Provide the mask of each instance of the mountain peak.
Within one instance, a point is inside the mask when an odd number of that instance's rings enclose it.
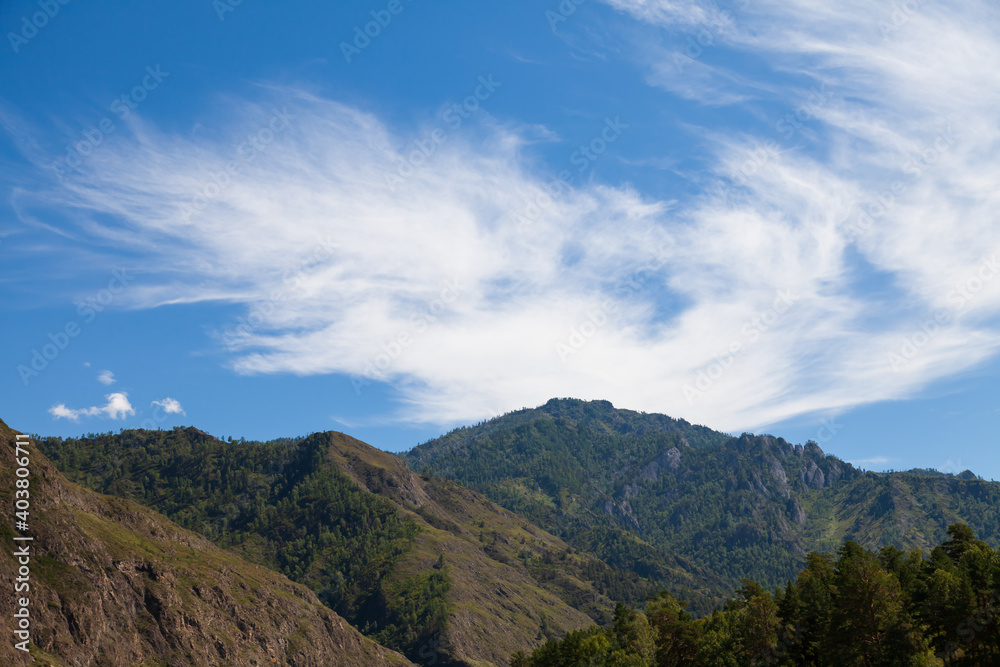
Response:
[[[549,399],[540,409],[545,410],[565,409],[575,407],[587,407],[609,411],[615,410],[614,406],[610,401],[602,399],[589,400],[566,397]]]
[[[773,586],[796,574],[807,551],[832,552],[846,539],[854,539],[874,549],[890,543],[902,548],[927,548],[943,537],[946,526],[941,514],[921,513],[923,507],[948,507],[988,539],[1000,538],[1000,526],[994,512],[970,511],[954,494],[976,477],[970,471],[954,476],[955,485],[928,484],[927,476],[867,474],[825,451],[813,440],[796,446],[777,436],[746,433],[734,437],[663,415],[616,409],[609,402],[553,399],[540,408],[512,413],[475,427],[461,429],[416,447],[404,456],[414,469],[428,468],[480,492],[584,549],[593,545],[579,536],[590,534],[596,525],[609,531],[623,531],[663,552],[706,566],[735,586],[744,576]],[[1000,486],[982,490],[977,507],[988,507],[1000,500]],[[635,568],[641,559],[624,548],[614,555]]]

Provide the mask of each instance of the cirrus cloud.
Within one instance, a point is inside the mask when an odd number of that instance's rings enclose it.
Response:
[[[1000,41],[984,27],[996,24],[996,10],[983,2],[927,4],[896,31],[880,31],[878,10],[855,0],[833,6],[813,0],[755,2],[719,31],[719,48],[752,55],[780,77],[778,84],[754,87],[751,74],[716,62],[697,73],[694,86],[665,78],[666,46],[646,49],[649,84],[657,88],[752,105],[752,94],[783,109],[760,134],[724,127],[703,132],[712,152],[700,192],[680,202],[655,200],[630,186],[589,183],[553,188],[554,175],[538,171],[523,132],[495,123],[482,133],[458,132],[416,167],[410,157],[421,132],[401,132],[362,109],[293,89],[275,89],[268,105],[244,101],[220,107],[226,132],[198,139],[134,122],[132,137],[95,155],[86,172],[43,194],[47,201],[93,215],[82,228],[97,239],[145,253],[151,277],[126,296],[133,308],[211,301],[244,305],[245,322],[220,322],[218,336],[238,373],[336,373],[354,377],[360,391],[370,381],[391,382],[401,394],[405,418],[442,423],[468,420],[566,395],[606,399],[636,409],[665,412],[730,431],[754,428],[787,418],[913,395],[929,383],[984,362],[1000,347],[1000,280],[989,282],[1000,246],[999,194],[990,175],[1000,171]],[[648,0],[613,0],[612,5],[650,26],[687,28],[716,16],[705,3]],[[286,106],[292,119],[279,136],[229,179],[222,175],[241,141]],[[809,127],[779,124],[818,88],[826,98],[808,108]],[[401,183],[389,177],[411,166]]]

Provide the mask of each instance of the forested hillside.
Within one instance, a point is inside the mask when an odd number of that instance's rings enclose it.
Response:
[[[473,427],[459,429],[413,449],[403,456],[415,470],[430,470],[479,491],[496,502],[531,519],[579,548],[595,551],[612,564],[636,569],[632,550],[603,551],[607,534],[628,533],[661,552],[673,554],[719,574],[734,589],[745,576],[772,587],[796,576],[808,551],[832,552],[850,538],[870,549],[891,544],[904,549],[928,549],[944,538],[948,524],[966,521],[991,545],[1000,537],[1000,484],[980,480],[970,473],[960,477],[925,472],[881,474],[865,473],[823,451],[813,442],[795,446],[778,437],[745,435],[735,438],[668,417],[615,409],[608,401],[553,400],[540,408],[519,411]],[[603,530],[602,540],[592,537]]]
[[[175,431],[129,431],[76,440],[39,440],[39,446],[70,479],[103,493],[136,500],[172,518],[186,528],[200,532],[219,544],[310,586],[325,603],[356,625],[369,625],[370,632],[403,648],[408,634],[428,635],[442,617],[438,592],[443,581],[432,581],[412,600],[414,620],[401,629],[394,614],[385,615],[373,628],[364,611],[373,604],[371,593],[391,570],[396,559],[411,548],[418,529],[415,522],[399,515],[390,501],[365,492],[338,470],[318,467],[326,452],[312,443],[270,442],[244,445],[223,443],[194,428]]]
[[[730,436],[666,417],[615,409],[608,403],[565,399],[455,431],[398,457],[334,432],[267,442],[221,441],[194,428],[153,431],[140,430],[39,441],[39,446],[69,478],[93,489],[141,502],[252,562],[264,565],[312,588],[324,602],[373,639],[420,664],[503,665],[517,651],[523,663],[535,648],[571,633],[567,642],[612,647],[635,629],[636,613],[652,595],[673,612],[684,636],[697,637],[698,651],[736,651],[736,662],[712,658],[703,664],[744,664],[750,650],[736,628],[761,606],[780,609],[779,639],[795,619],[786,590],[770,600],[762,593],[835,563],[807,553],[843,553],[843,548],[879,550],[880,563],[909,586],[895,560],[910,562],[946,539],[949,524],[966,524],[983,539],[983,549],[997,546],[1000,486],[967,473],[957,476],[928,471],[884,474],[865,473],[824,452],[814,443],[794,445],[774,436]],[[914,655],[940,649],[939,635],[921,631]],[[826,636],[809,640],[810,647],[840,640]],[[914,604],[922,604],[918,589],[906,589]],[[683,599],[687,618],[674,608]]]
[[[404,666],[412,663],[367,639],[319,601],[311,590],[265,567],[253,565],[149,509],[131,501],[97,494],[69,482],[31,442],[15,441],[16,433],[0,420],[0,501],[10,509],[16,498],[30,501],[19,519],[28,525],[16,533],[11,523],[0,524],[0,535],[8,546],[0,552],[0,582],[7,594],[0,597],[0,612],[6,637],[0,648],[0,665],[104,665],[115,667],[142,665],[248,665],[275,664],[308,667]],[[12,625],[19,596],[27,600],[30,643],[30,653],[16,649]],[[16,469],[28,469],[28,476],[15,475]],[[15,535],[31,540],[14,542]]]
[[[511,653],[596,622],[609,622],[616,601],[638,604],[664,586],[708,610],[729,594],[721,579],[693,566],[662,555],[626,533],[609,540],[593,535],[605,548],[645,554],[648,577],[610,566],[471,491],[439,477],[413,474],[402,460],[342,434],[329,433],[265,443],[220,441],[194,428],[165,431],[126,431],[74,439],[46,439],[38,444],[69,477],[98,491],[137,500],[250,560],[270,567],[312,588],[323,601],[375,640],[399,650],[417,663],[502,664]]]
[[[902,667],[945,665],[957,667],[986,667],[1000,664],[1000,554],[976,538],[969,527],[959,523],[948,528],[949,539],[926,555],[917,550],[907,553],[891,547],[869,552],[850,540],[838,549],[836,557],[809,553],[806,568],[773,595],[753,581],[743,580],[738,597],[714,614],[694,621],[680,601],[666,593],[649,600],[643,613],[618,606],[612,626],[574,632],[559,642],[551,642],[530,655],[515,654],[511,667],[564,667],[580,665],[595,667],[679,667],[772,665],[794,667],[841,667],[847,665]]]

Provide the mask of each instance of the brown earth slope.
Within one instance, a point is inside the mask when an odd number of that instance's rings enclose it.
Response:
[[[406,515],[412,516],[422,528],[411,550],[399,560],[392,577],[402,582],[432,568],[442,556],[451,586],[447,594],[449,610],[446,629],[440,643],[448,658],[461,664],[505,666],[514,652],[536,648],[550,637],[562,637],[566,632],[592,626],[595,617],[609,617],[614,604],[583,578],[584,564],[597,559],[571,553],[566,543],[468,489],[438,478],[424,478],[410,471],[403,460],[342,433],[327,431],[309,437],[325,440],[328,462],[347,474],[365,489],[394,501]],[[548,568],[559,573],[549,577],[529,564],[544,558],[560,565]]]
[[[0,420],[0,507],[4,518],[0,526],[0,624],[4,638],[0,646],[0,663],[7,665],[330,665],[343,667],[409,665],[409,661],[367,639],[319,601],[310,590],[273,571],[246,562],[155,512],[130,501],[99,495],[69,482],[31,445],[29,531],[14,531],[15,433]],[[31,535],[30,592],[16,595],[30,597],[31,655],[14,649],[15,580],[18,568],[14,535]]]

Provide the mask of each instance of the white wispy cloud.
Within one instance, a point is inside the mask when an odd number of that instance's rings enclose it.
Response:
[[[109,385],[113,384],[116,380],[112,371],[108,370],[104,370],[99,374],[97,379],[101,383],[105,385]]]
[[[688,27],[704,25],[725,25],[730,22],[721,15],[723,11],[713,5],[692,0],[607,0],[607,4],[618,9],[632,14],[645,21],[653,23],[682,27]]]
[[[996,10],[981,2],[925,4],[897,30],[885,32],[869,3],[772,2],[757,1],[719,32],[724,48],[746,51],[800,84],[774,88],[791,110],[808,103],[807,123],[782,125],[776,116],[764,137],[712,129],[712,179],[695,200],[679,205],[653,200],[630,188],[588,183],[547,196],[554,175],[537,172],[520,133],[498,124],[481,133],[448,131],[429,158],[416,152],[432,127],[401,135],[369,112],[294,90],[274,90],[273,105],[239,102],[219,107],[221,135],[193,138],[135,124],[133,139],[110,146],[46,200],[96,215],[83,228],[109,243],[123,239],[147,255],[151,278],[122,297],[137,307],[212,300],[246,304],[245,319],[218,325],[238,373],[342,373],[395,385],[404,403],[403,417],[438,422],[465,421],[563,396],[606,398],[624,407],[668,413],[733,432],[793,417],[911,395],[932,381],[969,368],[994,355],[1000,342],[1000,280],[982,279],[966,299],[955,288],[990,274],[1000,243],[995,175],[1000,169],[1000,44],[986,26],[996,25]],[[705,4],[649,0],[614,0],[610,4],[646,22],[687,28],[719,18]],[[295,118],[250,160],[241,160],[238,144],[284,106]],[[714,64],[711,82],[722,94],[745,95],[745,86]],[[878,292],[865,288],[872,275],[888,287]],[[113,214],[121,223],[110,229],[98,214]],[[239,160],[239,173],[226,179],[225,165]],[[648,62],[652,85],[662,62]],[[934,324],[936,311],[946,311],[948,322]]]
[[[163,399],[158,401],[152,401],[151,405],[160,407],[166,414],[179,414],[184,415],[186,414],[178,400],[169,397]]]
[[[73,421],[78,421],[80,417],[87,417],[104,416],[111,419],[123,419],[127,416],[135,415],[135,411],[129,401],[126,393],[115,392],[106,396],[107,403],[105,405],[79,409],[72,409],[61,403],[50,408],[49,413],[56,419],[64,418]]]

